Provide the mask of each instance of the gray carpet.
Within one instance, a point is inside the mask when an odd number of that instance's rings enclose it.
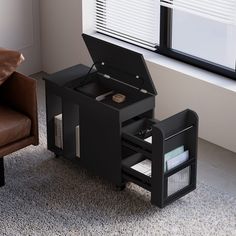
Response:
[[[40,142],[40,147],[29,147],[5,158],[6,176],[6,186],[0,189],[0,235],[9,235],[13,236],[22,235],[175,235],[236,235],[236,198],[231,197],[201,183],[198,186],[197,190],[162,210],[150,205],[150,196],[148,192],[130,183],[125,190],[118,193],[110,183],[98,177],[94,176],[71,161],[61,158],[56,160],[46,148],[45,123],[45,115],[43,101],[43,90],[42,85],[39,90],[40,97],[39,102]]]

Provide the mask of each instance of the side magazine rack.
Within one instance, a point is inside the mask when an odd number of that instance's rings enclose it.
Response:
[[[196,113],[190,110],[186,110],[160,122],[153,119],[142,119],[123,127],[122,134],[123,146],[126,147],[123,153],[125,157],[122,162],[123,177],[127,180],[135,183],[151,192],[151,202],[161,208],[192,191],[196,188],[196,172],[198,125],[198,117]],[[170,170],[165,170],[165,154],[181,146],[184,146],[184,150],[188,150],[189,154],[187,160],[180,164]],[[146,159],[151,160],[151,175],[150,177],[131,168],[134,164],[139,163]],[[151,128],[152,143],[147,142],[135,135],[141,129],[147,126],[148,124]],[[127,157],[125,153],[128,152],[127,149],[133,150],[133,154]]]
[[[151,192],[151,200],[152,204],[162,208],[196,188],[197,149],[198,127],[198,115],[193,111],[188,109],[162,121],[154,120],[154,113],[157,92],[142,55],[133,51],[103,41],[88,35],[83,35],[84,39],[94,63],[91,68],[80,64],[58,72],[45,78],[47,125],[47,135],[48,149],[55,153],[55,155],[77,160],[80,165],[114,184],[120,190],[124,189],[127,182],[132,182]],[[116,103],[113,99],[113,95],[122,94],[127,98],[123,103]]]

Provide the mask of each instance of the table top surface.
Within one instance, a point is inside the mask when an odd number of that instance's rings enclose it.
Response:
[[[44,80],[47,82],[49,82],[61,87],[63,87],[72,81],[84,76],[85,75],[88,73],[89,69],[90,68],[82,64],[78,64],[78,65],[73,66],[57,72],[45,77]]]

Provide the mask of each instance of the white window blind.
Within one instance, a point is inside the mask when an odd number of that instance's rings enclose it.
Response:
[[[132,43],[149,49],[154,50],[159,43],[160,5],[160,0],[96,0],[96,30],[101,33]]]
[[[160,0],[161,7],[162,6],[168,7],[170,8],[180,10],[210,19],[218,21],[222,23],[236,25],[236,0]]]

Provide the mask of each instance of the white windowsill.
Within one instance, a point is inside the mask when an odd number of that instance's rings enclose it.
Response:
[[[93,36],[115,44],[143,54],[144,58],[148,61],[178,72],[203,81],[210,83],[222,88],[229,90],[233,92],[236,92],[236,81],[230,79],[226,77],[195,67],[167,57],[158,54],[142,48],[132,45],[116,39],[97,33],[95,33],[91,35]]]

